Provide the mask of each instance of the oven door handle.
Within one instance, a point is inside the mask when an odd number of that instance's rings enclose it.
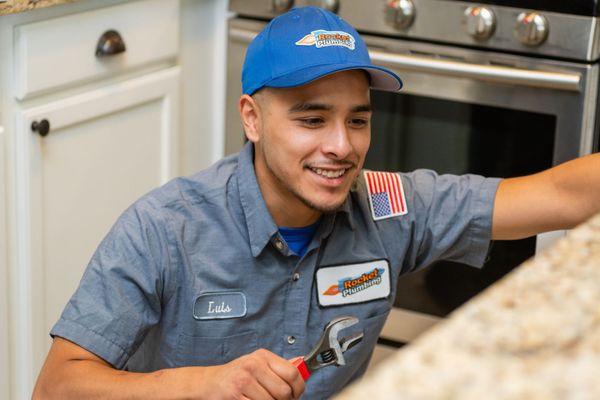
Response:
[[[475,64],[410,55],[395,54],[372,50],[369,53],[374,64],[403,70],[407,70],[449,76],[487,81],[497,83],[570,91],[580,92],[581,76],[578,74],[532,70],[490,65]]]
[[[383,52],[378,50],[370,50],[369,53],[374,64],[402,70],[425,72],[438,75],[474,79],[497,83],[579,92],[581,88],[581,74],[529,70],[517,68],[478,64],[430,58],[426,57]],[[255,31],[237,28],[229,28],[229,38],[249,44],[257,34]]]

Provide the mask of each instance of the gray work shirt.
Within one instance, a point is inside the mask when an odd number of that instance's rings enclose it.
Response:
[[[188,178],[178,178],[144,196],[125,211],[102,242],[90,262],[80,284],[51,333],[76,343],[120,369],[142,372],[181,366],[207,366],[225,363],[260,348],[265,348],[287,359],[306,354],[317,341],[327,322],[340,315],[353,315],[361,320],[352,331],[364,330],[364,341],[346,352],[347,366],[324,368],[314,373],[307,383],[305,398],[327,398],[363,373],[394,300],[398,275],[419,269],[437,260],[444,259],[482,266],[490,242],[493,201],[499,180],[470,175],[461,176],[439,175],[427,170],[401,174],[408,211],[405,215],[374,221],[362,175],[339,210],[324,217],[304,257],[300,258],[287,247],[267,209],[254,173],[252,144],[247,144],[238,155],[225,158],[206,170]],[[389,266],[390,291],[385,297],[362,302],[324,307],[320,305],[317,291],[317,270],[366,263],[383,259]]]

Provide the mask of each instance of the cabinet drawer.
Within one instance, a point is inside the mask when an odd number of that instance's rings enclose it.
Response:
[[[176,56],[179,48],[179,0],[145,0],[136,1],[33,23],[21,25],[15,28],[15,58],[16,97],[21,100],[29,96],[77,83],[120,73],[129,69]],[[109,30],[117,30],[125,45],[125,52],[101,57],[96,56],[96,48],[101,36]]]

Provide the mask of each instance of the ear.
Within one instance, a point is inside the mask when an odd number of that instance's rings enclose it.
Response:
[[[258,142],[262,128],[262,123],[260,109],[258,102],[249,95],[245,94],[240,97],[238,104],[238,109],[245,134],[248,140],[254,143]]]

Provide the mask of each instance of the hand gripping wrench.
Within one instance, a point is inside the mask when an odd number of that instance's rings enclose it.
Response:
[[[358,318],[349,316],[342,316],[334,319],[325,326],[324,331],[317,344],[308,355],[293,360],[292,362],[298,369],[304,381],[307,381],[311,374],[318,369],[334,364],[338,367],[346,364],[343,353],[361,341],[363,337],[363,331],[338,340],[338,333],[342,330],[354,325],[359,322]]]

